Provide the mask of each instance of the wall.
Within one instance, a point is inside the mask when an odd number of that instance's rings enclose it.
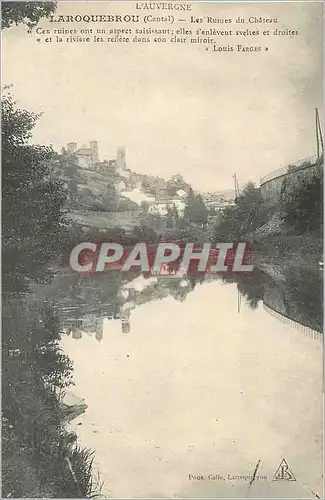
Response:
[[[276,280],[268,281],[265,285],[263,297],[263,305],[266,310],[283,322],[290,324],[298,330],[300,325],[300,331],[312,333],[318,338],[323,338],[322,329],[322,318],[315,314],[312,318],[304,302],[303,303],[297,294],[296,296],[296,290],[292,288],[285,279],[283,280],[278,279]],[[316,290],[319,284],[315,283]]]
[[[79,225],[86,227],[95,227],[105,229],[113,228],[117,226],[123,227],[125,229],[131,229],[140,224],[140,218],[142,215],[142,209],[136,210],[121,212],[101,212],[78,210],[73,210],[69,212],[68,217]]]
[[[323,157],[319,165],[316,157],[310,157],[310,158],[297,162],[293,165],[282,168],[271,173],[267,176],[261,179],[260,187],[262,196],[265,201],[275,203],[280,201],[281,193],[285,184],[291,187],[295,186],[299,187],[314,176],[318,172],[320,168],[323,168]]]
[[[323,334],[312,329],[307,326],[298,323],[292,319],[281,314],[264,303],[263,304],[263,308],[270,314],[276,318],[283,323],[290,325],[293,328],[301,332],[309,337],[313,338],[319,341],[323,342]]]
[[[181,217],[184,213],[185,205],[184,201],[180,200],[170,200],[172,201],[160,202],[156,202],[152,203],[149,207],[149,213],[154,214],[158,214],[162,216],[166,216],[168,213],[168,208],[172,209],[174,206]]]
[[[91,155],[83,155],[77,154],[78,164],[81,168],[86,169],[90,169],[92,165]]]

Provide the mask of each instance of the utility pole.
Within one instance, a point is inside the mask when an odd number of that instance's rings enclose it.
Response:
[[[324,146],[322,132],[319,117],[318,109],[316,107],[315,112],[315,119],[316,135],[317,151],[317,155],[318,163],[320,160],[320,155],[321,157],[324,153]],[[321,148],[321,156],[320,153],[320,146]]]
[[[316,135],[317,153],[317,160],[319,163],[319,143],[318,126],[318,111],[316,107],[315,112],[315,125]]]
[[[237,312],[239,315],[241,308],[241,293],[238,288],[238,283],[237,286]]]
[[[240,192],[239,191],[239,187],[236,173],[235,172],[233,176],[234,180],[235,194],[235,202],[236,202],[238,197],[239,197]]]

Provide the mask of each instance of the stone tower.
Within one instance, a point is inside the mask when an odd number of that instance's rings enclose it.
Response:
[[[123,146],[119,146],[117,150],[117,155],[116,162],[118,170],[125,170],[126,166],[126,154],[125,149]]]
[[[130,322],[127,320],[122,320],[122,324],[121,322],[122,328],[122,333],[126,334],[131,332]]]
[[[77,143],[75,142],[69,142],[67,145],[67,151],[71,154],[77,151]]]
[[[97,141],[90,141],[91,157],[92,164],[93,163],[95,163],[99,161],[98,143]]]
[[[121,324],[122,329],[122,333],[130,333],[131,329],[130,322],[130,310],[126,309],[128,310],[122,310],[120,314]]]

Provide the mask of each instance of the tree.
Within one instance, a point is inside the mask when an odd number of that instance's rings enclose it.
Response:
[[[68,238],[65,214],[66,193],[62,182],[54,179],[52,175],[51,164],[54,152],[50,147],[33,145],[29,144],[33,128],[37,120],[38,116],[25,110],[18,109],[9,91],[3,96],[2,105],[2,148],[3,244],[3,275],[6,286],[26,285],[26,280],[43,281],[51,275],[48,269],[50,262],[58,258],[60,252]]]
[[[166,222],[165,218],[161,217],[161,215],[160,214],[156,214],[146,213],[140,220],[140,222],[142,226],[146,226],[153,229],[157,234],[161,234],[162,233],[165,226]]]
[[[170,229],[177,225],[179,219],[179,215],[176,207],[174,205],[170,206],[167,206],[166,224],[166,228],[169,229]]]
[[[139,208],[138,204],[131,200],[125,197],[121,196],[119,199],[118,210],[121,211],[127,211],[136,210]]]
[[[316,272],[309,269],[297,268],[292,267],[285,270],[285,292],[287,301],[288,315],[295,318],[299,322],[306,325],[319,332],[323,332],[323,275],[316,270]]]
[[[246,275],[241,274],[233,275],[229,275],[225,274],[222,278],[223,282],[230,283],[237,283],[237,289],[240,295],[244,296],[248,304],[252,309],[256,309],[260,301],[264,299],[265,288],[267,281],[267,275],[260,271],[255,269],[253,272]]]
[[[166,228],[169,229],[173,228],[174,224],[174,220],[173,215],[171,208],[171,207],[168,206],[167,208],[166,221]]]
[[[7,1],[1,3],[1,8],[2,28],[8,28],[14,25],[21,23],[25,24],[30,29],[36,25],[42,17],[48,17],[56,10],[56,2],[48,2],[30,1],[24,2],[14,1],[6,2]]]
[[[205,225],[207,222],[207,210],[203,201],[202,197],[199,195],[195,195],[192,189],[190,189],[189,193],[186,199],[186,204],[184,212],[184,217],[188,222],[196,224]]]
[[[167,182],[167,186],[166,186],[168,194],[173,197],[177,192],[177,191],[181,189],[187,192],[190,188],[190,186],[184,179],[181,174],[174,174]]]
[[[103,201],[104,208],[103,210],[109,212],[118,210],[119,204],[119,200],[115,187],[113,183],[107,183],[105,187],[105,189]]]
[[[53,174],[58,178],[62,179],[66,183],[67,189],[67,200],[69,208],[77,208],[78,202],[79,202],[78,195],[78,183],[82,181],[80,170],[77,159],[75,155],[71,154],[62,148],[61,154],[53,153],[52,160],[52,164]]]
[[[146,193],[153,195],[155,194],[155,191],[152,185],[148,179],[146,179],[142,182],[141,186],[142,190]]]
[[[282,217],[286,224],[288,226],[302,233],[315,230],[321,232],[323,223],[323,175],[320,173],[299,187],[295,186],[291,189],[285,190],[282,194]]]
[[[135,238],[136,243],[137,242],[150,242],[154,243],[157,242],[158,238],[156,231],[152,228],[151,228],[146,225],[142,225],[140,226],[136,226],[134,227],[132,232],[131,237]]]
[[[248,235],[267,221],[266,208],[259,188],[256,188],[252,182],[248,182],[241,193],[237,198],[235,207],[228,207],[224,212],[223,219],[215,228],[213,238],[221,241],[225,239],[228,240],[234,240]]]
[[[236,208],[238,212],[239,219],[241,220],[241,231],[244,235],[254,230],[259,227],[266,222],[264,202],[259,188],[255,187],[254,183],[248,182],[239,196],[237,200],[237,204]]]

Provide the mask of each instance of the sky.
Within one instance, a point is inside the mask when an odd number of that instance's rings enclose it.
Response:
[[[13,93],[19,105],[31,111],[43,113],[34,131],[34,142],[51,144],[58,150],[68,142],[74,141],[81,145],[98,139],[100,159],[114,159],[118,145],[125,145],[128,166],[134,171],[168,178],[178,172],[198,190],[209,191],[233,188],[233,173],[237,174],[240,186],[251,180],[258,184],[261,177],[278,168],[316,153],[315,123],[315,107],[319,108],[322,117],[322,4],[312,2],[288,3],[193,3],[191,15],[216,17],[259,16],[280,19],[274,27],[299,30],[299,36],[272,36],[245,42],[270,46],[269,50],[260,53],[216,52],[208,51],[200,44],[126,44],[38,43],[36,33],[28,34],[24,25],[3,30],[2,41],[2,84],[13,84]],[[57,14],[139,14],[133,2],[59,2]],[[196,25],[176,22],[173,27],[222,29],[225,25]],[[75,24],[54,24],[42,19],[38,25],[43,28],[75,28]],[[220,41],[222,45],[245,43],[231,37]],[[252,29],[266,29],[271,25],[243,25]],[[144,27],[167,28],[171,25],[148,25]],[[93,26],[77,24],[78,28]],[[103,27],[130,27],[120,25]]]

